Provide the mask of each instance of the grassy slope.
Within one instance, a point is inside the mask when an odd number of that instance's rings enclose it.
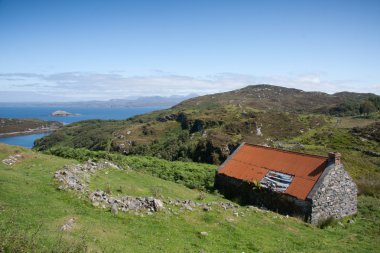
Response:
[[[94,208],[86,201],[69,192],[58,191],[52,177],[54,172],[65,164],[75,161],[45,155],[10,146],[0,145],[0,160],[19,150],[27,158],[11,168],[0,163],[0,234],[0,241],[5,240],[12,231],[17,230],[21,233],[34,233],[40,225],[42,227],[32,240],[36,242],[35,251],[51,250],[59,246],[62,251],[67,242],[72,249],[79,241],[79,246],[87,245],[89,250],[113,252],[198,252],[202,250],[206,252],[355,252],[379,252],[380,224],[380,200],[372,197],[359,197],[359,213],[355,218],[355,224],[348,224],[343,220],[343,226],[338,225],[322,230],[311,226],[293,218],[285,218],[271,212],[257,212],[245,208],[239,209],[240,217],[235,217],[232,210],[225,211],[215,208],[211,212],[195,211],[178,212],[178,216],[161,213],[151,216],[137,216],[132,213],[121,213],[115,216],[104,210]],[[184,187],[135,172],[124,174],[111,172],[107,175],[101,174],[93,180],[92,187],[101,186],[108,180],[117,180],[115,186],[124,183],[134,188],[131,193],[147,194],[147,184],[163,186],[162,194],[174,194],[179,198],[194,198],[198,193]],[[59,232],[58,228],[70,217],[75,217],[78,223],[71,231]],[[197,234],[201,231],[209,232],[209,236],[202,238]],[[124,194],[128,194],[128,187],[124,187]],[[7,226],[3,224],[10,221],[11,225]],[[208,198],[219,199],[215,195]],[[233,218],[229,223],[226,218]],[[58,243],[61,236],[63,243]],[[173,193],[168,192],[173,188]]]
[[[153,156],[169,160],[183,160],[219,164],[227,158],[230,152],[243,141],[258,144],[266,144],[270,145],[275,141],[285,141],[313,131],[319,131],[326,126],[344,125],[348,127],[360,126],[374,122],[377,118],[360,120],[343,118],[341,123],[336,124],[336,119],[329,114],[343,103],[355,104],[356,109],[350,113],[338,110],[336,115],[358,115],[358,105],[375,94],[341,93],[333,95],[317,92],[305,92],[298,90],[266,85],[259,85],[228,92],[197,97],[185,101],[169,109],[157,111],[143,115],[139,115],[124,121],[93,121],[81,122],[64,127],[58,131],[36,142],[36,149],[43,150],[58,146],[64,146],[76,148],[80,147],[96,150],[116,151],[122,153],[135,154]]]
[[[110,190],[113,195],[118,196],[128,195],[133,196],[140,197],[158,195],[164,196],[165,198],[184,199],[199,201],[200,192],[186,188],[179,184],[161,179],[147,174],[131,170],[125,171],[126,170],[120,171],[111,168],[98,173],[94,176],[90,185],[90,190],[95,190],[99,189],[104,191],[108,191]],[[210,194],[206,194],[204,199],[202,201],[208,202],[213,201],[219,201],[222,199]]]

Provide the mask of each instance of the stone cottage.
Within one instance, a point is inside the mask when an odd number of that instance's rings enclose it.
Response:
[[[301,217],[306,221],[315,224],[330,217],[339,218],[357,213],[357,186],[345,170],[341,160],[341,153],[329,153],[327,157],[320,156],[288,151],[267,147],[242,143],[218,169],[215,179],[215,187],[227,197],[238,200],[244,203],[262,206],[277,212],[294,216]]]

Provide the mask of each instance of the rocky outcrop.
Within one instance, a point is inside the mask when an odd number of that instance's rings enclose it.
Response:
[[[106,208],[111,208],[111,212],[115,214],[120,210],[124,212],[131,211],[143,211],[156,212],[162,210],[164,207],[163,203],[161,200],[151,197],[135,197],[127,196],[117,197],[113,197],[109,195],[105,192],[100,190],[90,193],[89,198],[93,205],[97,207]]]
[[[7,158],[2,160],[2,163],[6,165],[11,166],[18,162],[19,160],[23,158],[24,157],[20,154],[14,154],[16,155],[11,155]]]
[[[111,167],[119,169],[117,165],[107,161],[96,163],[92,161],[89,161],[83,164],[70,165],[66,165],[60,170],[56,171],[54,177],[62,184],[58,188],[62,190],[69,189],[77,191],[83,193],[87,191],[89,179],[90,175],[96,173],[97,171],[106,167]]]
[[[80,116],[80,114],[74,114],[66,111],[60,110],[56,110],[58,111],[53,111],[55,112],[51,113],[51,116],[61,117],[64,116]]]
[[[161,116],[157,118],[157,121],[162,122],[166,122],[172,120],[177,120],[178,116],[177,114],[171,114],[167,115]]]

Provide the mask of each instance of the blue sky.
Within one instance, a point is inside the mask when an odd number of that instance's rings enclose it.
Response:
[[[265,83],[331,93],[343,90],[380,93],[380,1],[363,0],[327,1],[253,1],[211,1],[128,1],[66,0],[62,1],[40,0],[29,1],[13,0],[0,0],[0,101],[29,101],[50,100],[65,101],[120,98],[139,95],[165,95],[195,93],[202,94],[236,89],[250,84]]]

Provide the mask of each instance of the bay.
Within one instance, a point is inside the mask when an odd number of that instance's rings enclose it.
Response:
[[[80,121],[93,119],[108,120],[117,120],[126,119],[133,116],[167,108],[168,107],[149,107],[127,108],[102,108],[68,107],[0,107],[0,118],[29,118],[54,121],[59,121],[65,124],[68,124]],[[0,138],[0,143],[20,146],[28,148],[32,148],[35,140],[47,135],[49,133],[42,133],[40,134],[36,134],[15,136]],[[51,116],[51,113],[58,110],[63,110],[75,114],[79,114],[79,116],[65,116],[61,117]]]

